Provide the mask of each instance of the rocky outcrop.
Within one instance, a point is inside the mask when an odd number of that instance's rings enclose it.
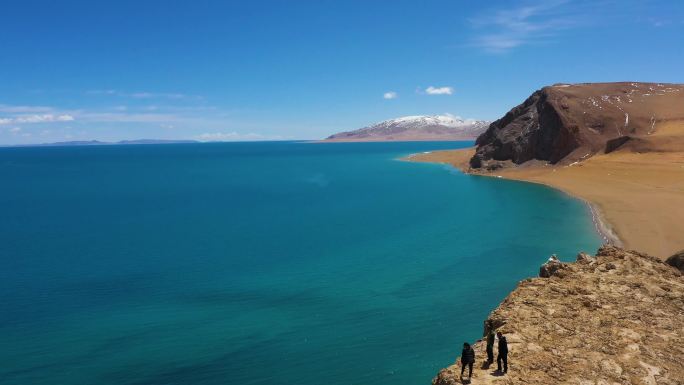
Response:
[[[610,246],[603,246],[594,257],[584,254],[578,255],[576,263],[547,262],[554,267],[548,278],[534,278],[525,280],[488,316],[495,328],[506,335],[509,343],[509,372],[502,376],[481,362],[476,363],[472,384],[579,384],[583,385],[624,384],[684,384],[684,275],[677,269],[651,256]],[[460,363],[441,370],[433,381],[434,385],[460,384]],[[484,342],[478,341],[474,346],[479,361],[486,356]]]
[[[658,124],[667,121],[684,119],[684,85],[647,83],[594,83],[590,84],[560,84],[543,88],[535,92],[521,104],[513,108],[502,118],[492,123],[476,142],[477,150],[470,162],[470,167],[493,169],[512,163],[517,165],[533,160],[548,162],[552,164],[577,162],[598,153],[611,152],[631,143],[642,148],[664,144],[638,140],[654,133]]]
[[[681,250],[681,251],[669,257],[666,261],[666,263],[680,270],[680,271],[684,273],[684,250]]]
[[[555,255],[554,255],[546,262],[540,268],[539,276],[543,278],[548,278],[556,274],[560,270],[566,268],[567,264],[561,262],[557,259]]]

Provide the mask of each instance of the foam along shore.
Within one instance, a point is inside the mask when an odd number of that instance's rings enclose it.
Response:
[[[643,153],[618,151],[608,154],[597,155],[583,161],[567,165],[553,165],[530,162],[517,167],[501,169],[491,172],[477,172],[477,175],[491,176],[543,184],[558,189],[588,202],[592,208],[595,224],[606,241],[626,248],[639,250],[663,259],[684,248],[684,171],[684,152],[655,152]],[[411,161],[451,164],[468,174],[474,172],[467,163],[474,153],[474,148],[456,150],[436,151],[425,154],[414,154],[404,159]]]

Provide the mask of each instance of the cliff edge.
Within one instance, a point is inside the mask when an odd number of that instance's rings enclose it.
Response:
[[[484,342],[479,341],[475,344],[476,362],[472,384],[574,384],[587,385],[620,384],[667,385],[684,384],[684,275],[677,269],[652,256],[611,246],[602,246],[594,257],[581,253],[573,264],[550,262],[543,266],[540,275],[549,277],[524,280],[489,316],[495,328],[506,335],[509,343],[509,372],[503,377],[494,372],[496,364],[485,370],[483,362],[486,358]],[[459,384],[460,364],[458,359],[456,364],[440,371],[432,385],[446,385]]]

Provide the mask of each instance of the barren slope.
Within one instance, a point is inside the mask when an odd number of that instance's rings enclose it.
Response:
[[[567,164],[583,160],[596,154],[611,152],[628,143],[637,151],[654,151],[672,149],[672,143],[651,138],[662,125],[684,119],[684,84],[624,83],[561,84],[547,87],[535,92],[524,102],[510,111],[502,118],[492,123],[486,132],[477,139],[477,152],[470,162],[473,168],[492,168],[501,166],[498,161],[509,161],[518,164],[533,160]]]

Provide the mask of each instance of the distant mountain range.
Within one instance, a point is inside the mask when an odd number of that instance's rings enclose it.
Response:
[[[127,145],[150,144],[162,144],[185,143],[198,143],[197,141],[191,140],[173,140],[151,139],[139,139],[137,140],[124,140],[116,142],[107,142],[94,140],[86,141],[69,141],[49,143],[32,144],[22,145],[15,145],[11,147],[33,147],[38,146],[42,147],[51,146],[87,146],[110,145]]]
[[[481,120],[465,119],[451,115],[444,115],[422,116],[409,116],[383,121],[374,125],[351,131],[343,132],[329,136],[325,141],[408,141],[431,140],[473,140],[487,129],[489,122]]]

